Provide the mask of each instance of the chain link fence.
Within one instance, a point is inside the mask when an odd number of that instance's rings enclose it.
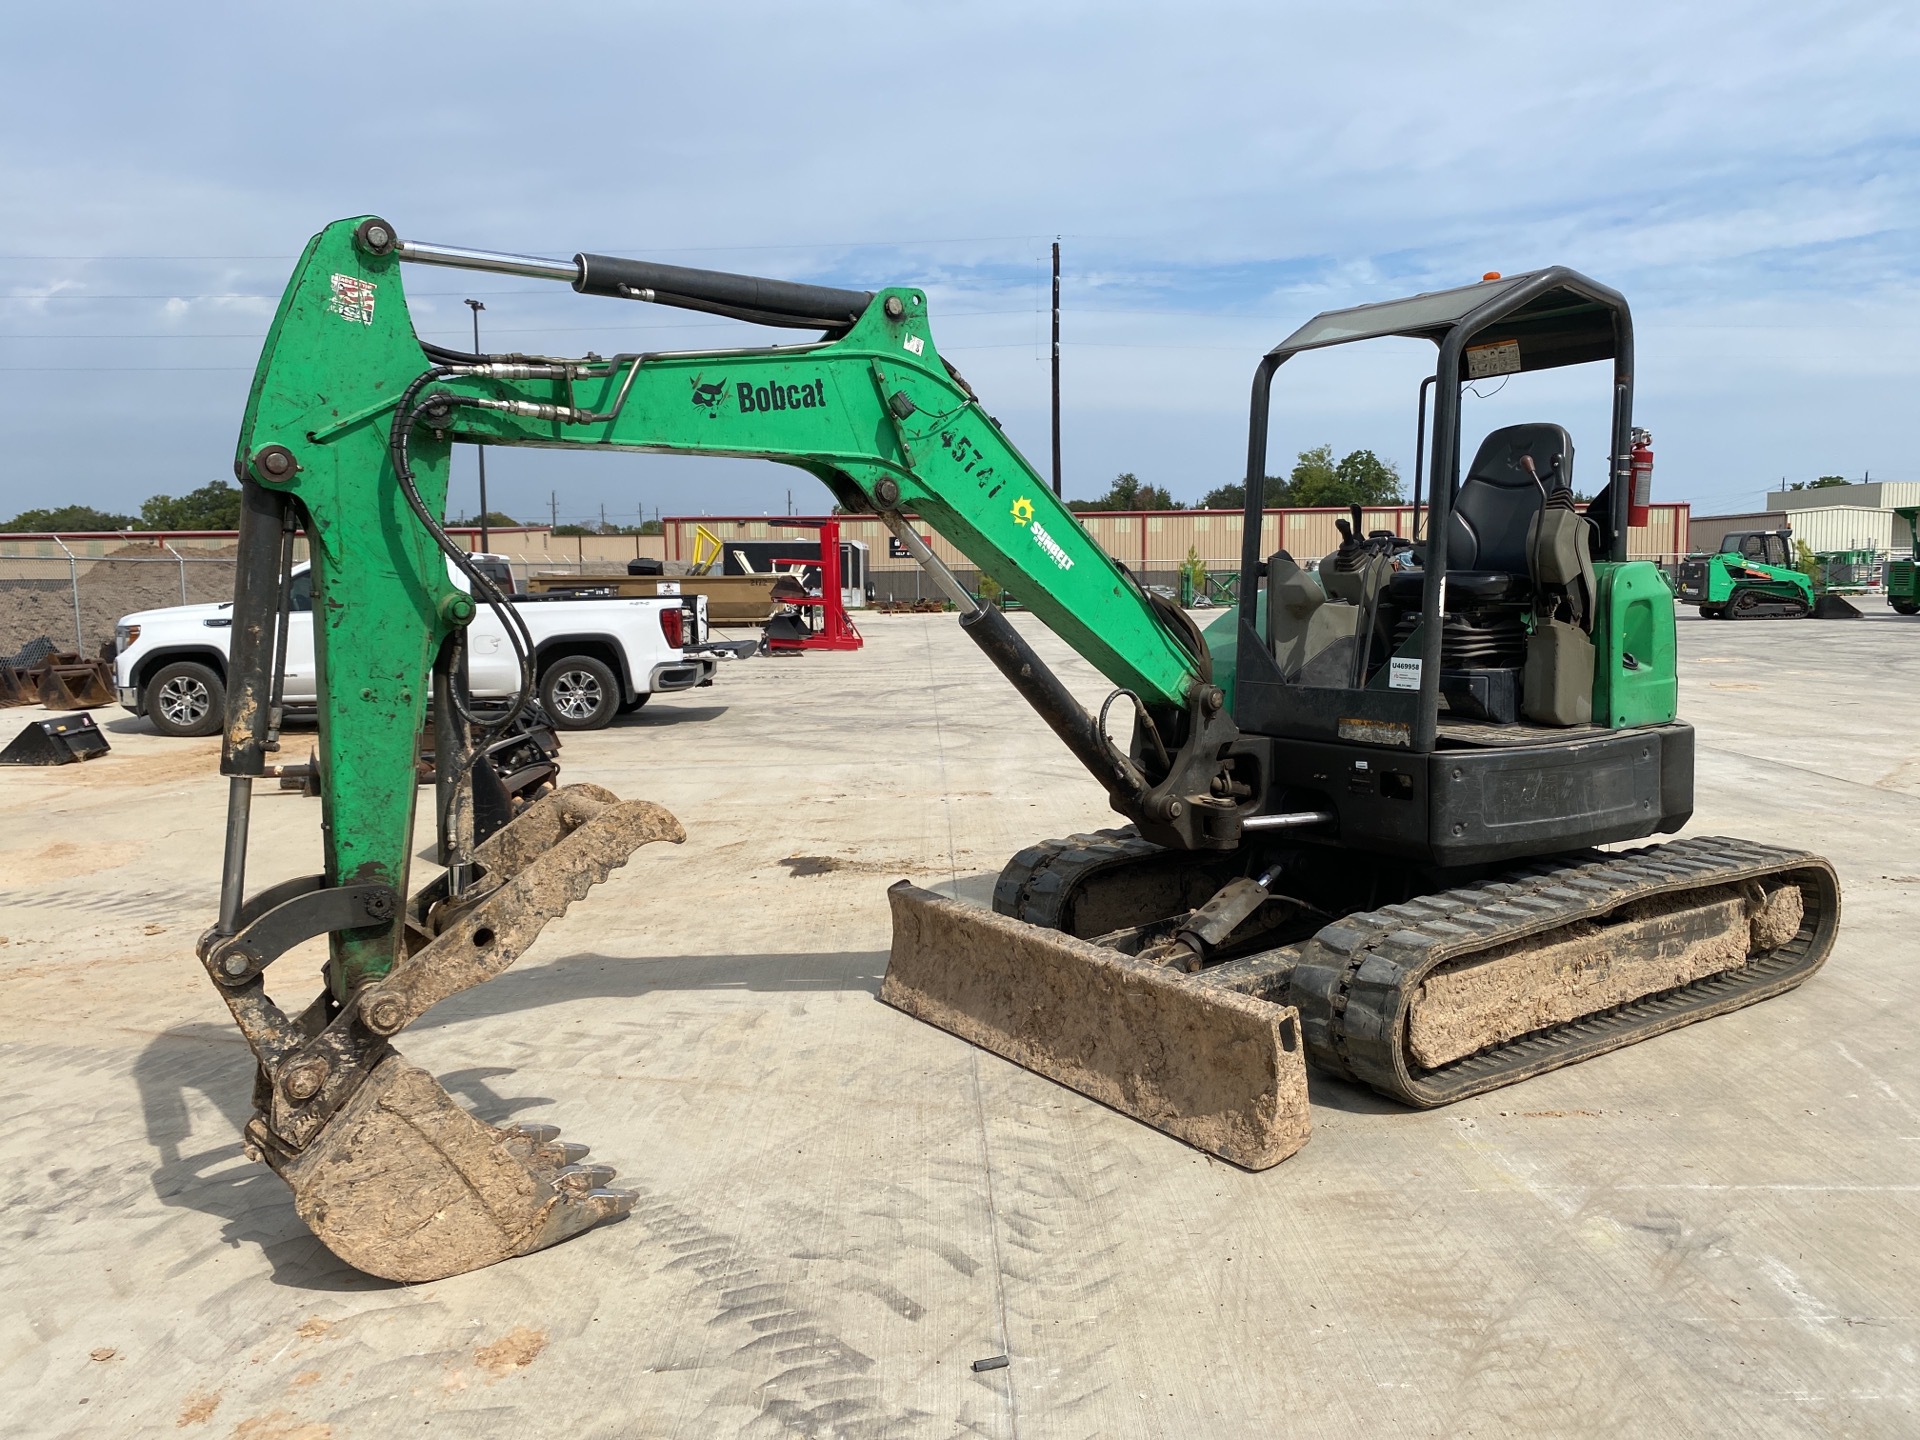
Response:
[[[110,652],[115,625],[124,615],[173,605],[230,601],[233,597],[236,563],[231,545],[217,550],[181,550],[167,544],[124,545],[105,557],[91,558],[69,551],[60,555],[0,556],[0,655],[13,655],[35,639],[46,635],[59,650],[73,650],[89,656]]]

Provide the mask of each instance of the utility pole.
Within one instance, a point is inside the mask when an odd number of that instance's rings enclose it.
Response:
[[[550,532],[557,527],[557,491],[550,491]]]
[[[1061,437],[1061,391],[1060,387],[1061,365],[1060,340],[1060,244],[1057,237],[1052,246],[1052,324],[1051,349],[1052,474],[1052,483],[1056,498],[1062,494]]]
[[[478,465],[480,518],[480,549],[484,552],[490,549],[488,525],[488,506],[486,488],[485,445],[476,445]],[[474,354],[480,355],[479,313],[486,308],[482,302],[469,298],[463,302],[472,310]]]

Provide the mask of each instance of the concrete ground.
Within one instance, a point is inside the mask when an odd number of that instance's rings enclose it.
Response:
[[[1920,974],[1918,621],[1871,603],[1864,623],[1682,623],[1683,712],[1700,730],[1698,831],[1812,847],[1841,869],[1846,919],[1830,965],[1793,995],[1438,1112],[1410,1113],[1316,1077],[1312,1143],[1274,1171],[1245,1174],[874,1002],[889,936],[884,887],[902,875],[984,900],[994,871],[1023,843],[1108,822],[1096,789],[945,617],[867,618],[864,652],[728,665],[712,689],[660,701],[610,731],[566,740],[567,775],[663,802],[685,821],[687,844],[650,847],[549,931],[529,962],[436,1010],[402,1045],[484,1117],[555,1121],[644,1194],[633,1217],[527,1259],[413,1289],[372,1281],[339,1263],[303,1229],[279,1180],[239,1154],[252,1065],[191,951],[214,912],[224,803],[213,742],[170,742],[103,711],[115,751],[86,767],[0,772],[0,1045],[5,1045],[0,1336],[9,1433],[357,1440],[403,1434],[623,1436],[1905,1436],[1920,1433]],[[318,868],[318,802],[260,787],[254,883]],[[305,1000],[298,956],[280,965],[287,1000]],[[1088,699],[1103,689],[1084,664],[1062,665]],[[36,711],[0,712],[7,735]]]

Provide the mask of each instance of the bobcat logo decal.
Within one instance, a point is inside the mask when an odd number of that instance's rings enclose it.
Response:
[[[706,410],[709,418],[717,418],[717,408],[726,395],[726,382],[723,380],[711,383],[703,383],[700,377],[696,375],[692,381],[692,403]]]

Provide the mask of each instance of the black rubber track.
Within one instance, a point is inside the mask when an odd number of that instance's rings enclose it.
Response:
[[[1481,1093],[1778,995],[1799,985],[1824,962],[1832,946],[1840,911],[1837,876],[1828,862],[1813,855],[1740,840],[1704,837],[1624,852],[1584,854],[1537,862],[1505,877],[1342,918],[1303,944],[1285,996],[1298,1009],[1313,1063],[1410,1105],[1429,1108]],[[1404,1044],[1409,1006],[1422,981],[1438,967],[1517,940],[1606,914],[1635,901],[1755,880],[1798,884],[1805,918],[1793,939],[1733,970],[1528,1035],[1432,1070],[1416,1069]]]
[[[1532,862],[1498,877],[1341,918],[1306,941],[1195,976],[1297,1007],[1314,1065],[1414,1107],[1430,1108],[1503,1086],[1789,991],[1817,970],[1831,950],[1840,912],[1837,878],[1829,862],[1806,853],[1734,839],[1704,837],[1613,853],[1586,851]],[[1793,939],[1741,967],[1504,1043],[1431,1071],[1416,1067],[1405,1046],[1408,1009],[1421,983],[1437,968],[1514,941],[1604,915],[1636,901],[1754,880],[1778,882],[1784,878],[1800,886],[1805,914]],[[1075,904],[1088,885],[1121,868],[1147,870],[1176,858],[1125,828],[1044,841],[1019,853],[1004,869],[995,889],[994,910],[1031,923],[1075,933]]]

